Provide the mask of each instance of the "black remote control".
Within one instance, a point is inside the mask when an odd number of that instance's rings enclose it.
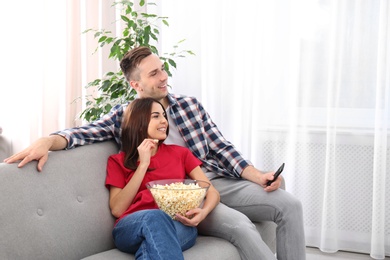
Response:
[[[284,162],[275,173],[274,175],[274,179],[273,180],[269,180],[267,183],[267,186],[270,186],[278,177],[282,172],[284,168]]]

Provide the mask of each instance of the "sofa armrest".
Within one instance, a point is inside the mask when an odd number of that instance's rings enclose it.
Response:
[[[4,135],[0,133],[0,162],[1,162],[6,158],[12,155],[12,148],[10,140]],[[0,129],[1,131],[1,126]]]
[[[284,190],[286,189],[285,183],[285,179],[283,177],[282,180],[280,188]]]

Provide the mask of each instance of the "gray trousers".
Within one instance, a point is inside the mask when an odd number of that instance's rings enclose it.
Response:
[[[276,234],[277,252],[277,259],[282,260],[305,260],[305,245],[302,206],[299,200],[286,191],[281,189],[271,192],[265,192],[261,186],[246,180],[224,178],[223,176],[210,179],[215,188],[220,192],[221,199],[221,203],[208,215],[206,219],[199,224],[198,229],[200,234],[219,237],[229,241],[236,246],[242,259],[253,260],[259,259],[263,260],[276,259],[274,254],[262,239],[253,222],[271,221],[277,224]]]

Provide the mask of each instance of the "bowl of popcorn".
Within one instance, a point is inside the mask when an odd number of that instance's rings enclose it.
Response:
[[[204,199],[207,191],[211,184],[205,181],[186,179],[164,179],[166,180],[151,181],[146,184],[154,199],[159,208],[166,213],[172,218],[174,219],[176,214],[179,214],[186,217],[185,213],[191,209],[197,208],[200,206]]]

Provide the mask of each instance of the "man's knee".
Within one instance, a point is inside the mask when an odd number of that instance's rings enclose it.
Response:
[[[257,232],[256,226],[247,218],[244,218],[240,219],[235,220],[237,221],[231,222],[223,222],[222,225],[225,229],[229,231],[229,233],[234,234],[241,234],[245,236],[245,234],[248,234],[252,232]]]

